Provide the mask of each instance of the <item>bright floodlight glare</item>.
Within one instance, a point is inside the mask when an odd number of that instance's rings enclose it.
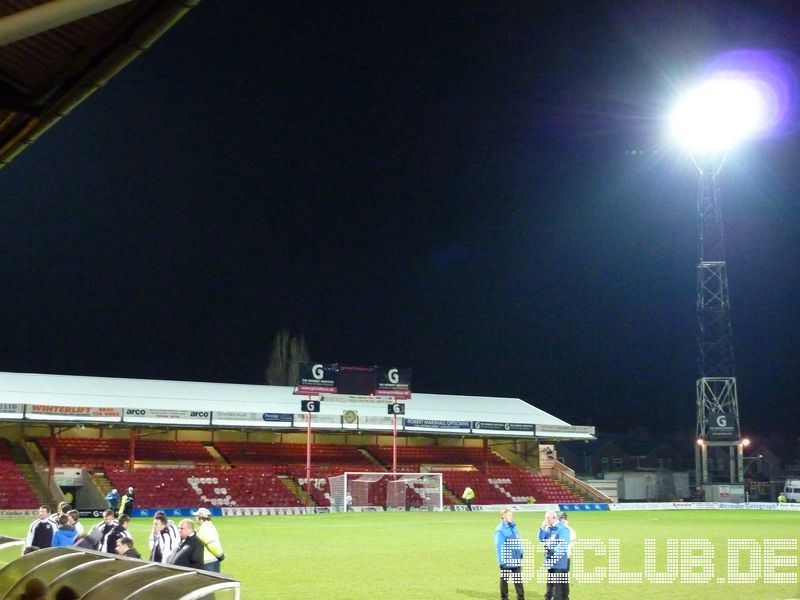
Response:
[[[671,115],[672,134],[689,151],[693,153],[712,153],[729,151],[738,143],[756,134],[766,126],[767,116],[767,106],[758,82],[740,77],[729,76],[710,79],[682,97]]]

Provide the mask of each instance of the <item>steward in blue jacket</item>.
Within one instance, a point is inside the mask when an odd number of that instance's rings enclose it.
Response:
[[[500,588],[501,600],[508,600],[508,580],[512,579],[516,592],[517,600],[524,600],[524,587],[522,581],[521,570],[523,554],[522,543],[515,523],[513,519],[513,512],[508,509],[502,512],[501,521],[495,530],[494,537],[497,559],[500,570]]]
[[[571,536],[569,529],[559,521],[557,513],[553,511],[548,511],[539,531],[539,541],[544,545],[544,566],[548,569],[547,586],[544,600],[568,600],[569,595],[568,580],[569,559],[568,552]]]

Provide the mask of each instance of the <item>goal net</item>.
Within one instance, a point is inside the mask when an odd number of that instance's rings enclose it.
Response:
[[[442,473],[397,473],[375,472],[348,472],[329,478],[331,509],[345,511],[350,507],[379,507],[391,509],[441,510],[443,501]]]

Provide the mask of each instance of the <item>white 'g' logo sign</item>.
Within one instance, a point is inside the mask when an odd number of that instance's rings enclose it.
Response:
[[[393,368],[388,371],[388,376],[389,382],[393,383],[394,384],[398,383],[399,379],[398,369]]]
[[[718,427],[726,427],[727,425],[727,419],[725,415],[718,415],[716,418],[716,423]]]
[[[322,364],[315,364],[312,368],[312,374],[313,378],[318,380],[322,380],[324,376],[324,369]]]

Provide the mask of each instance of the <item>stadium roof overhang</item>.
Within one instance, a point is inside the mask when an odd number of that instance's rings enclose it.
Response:
[[[123,423],[129,426],[177,426],[215,428],[295,429],[307,426],[306,414],[300,410],[300,402],[307,397],[295,395],[293,387],[37,374],[0,372],[0,421],[18,420],[47,423]],[[572,425],[519,399],[414,393],[411,399],[405,400],[405,412],[397,427],[408,434],[466,435],[488,437],[593,440],[594,428]],[[376,397],[329,395],[319,401],[319,412],[312,415],[312,429],[332,431],[388,432],[394,427],[386,405],[392,400]]]
[[[29,145],[144,51],[201,0],[92,0],[0,0],[0,168],[4,167]]]

